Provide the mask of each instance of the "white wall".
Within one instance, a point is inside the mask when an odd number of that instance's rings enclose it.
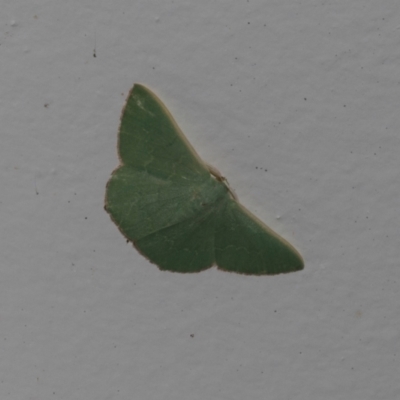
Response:
[[[370,400],[399,398],[400,324],[399,172],[400,86],[399,63],[400,16],[397,0],[265,1],[104,0],[3,0],[0,17],[0,119],[1,123],[0,192],[1,235],[0,240],[0,399],[133,399],[194,400],[213,399]],[[294,245],[305,258],[305,271],[286,275],[251,277],[221,272],[214,268],[199,274],[183,275],[160,271],[129,246],[103,209],[105,183],[118,163],[116,144],[120,113],[127,94],[134,82],[146,84],[164,101],[199,154],[228,178],[243,204]]]

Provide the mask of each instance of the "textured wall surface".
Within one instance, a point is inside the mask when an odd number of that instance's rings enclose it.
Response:
[[[194,400],[213,399],[370,400],[399,398],[400,280],[399,214],[400,92],[399,63],[400,17],[397,1],[247,0],[239,1],[129,0],[2,0],[0,20],[0,119],[1,123],[0,192],[0,355],[0,399],[133,399]],[[120,114],[127,94],[134,82],[145,84],[163,100],[201,157],[226,175],[242,203],[295,246],[305,258],[305,269],[297,273],[269,277],[241,276],[211,269],[199,274],[184,275],[160,271],[128,245],[103,209],[105,185],[118,162],[116,144]]]

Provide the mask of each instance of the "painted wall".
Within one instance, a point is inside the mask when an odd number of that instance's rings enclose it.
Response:
[[[400,90],[398,45],[400,34],[398,1],[247,1],[69,0],[4,0],[0,17],[0,119],[1,123],[0,192],[1,229],[0,234],[0,398],[5,399],[209,399],[374,400],[399,398],[400,280],[399,216]],[[146,85],[161,97],[200,156],[226,175],[242,203],[295,246],[305,258],[305,270],[288,275],[249,277],[212,270],[187,276],[160,271],[128,245],[103,209],[105,185],[117,163],[116,141],[120,115],[127,93],[135,81]]]

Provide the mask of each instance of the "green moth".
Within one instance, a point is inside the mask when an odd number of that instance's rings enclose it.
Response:
[[[239,203],[226,181],[216,170],[205,163],[191,146],[167,109],[154,93],[142,85],[135,84],[130,92],[122,113],[118,144],[120,165],[112,174],[106,188],[105,208],[123,235],[134,244],[138,251],[161,269],[177,272],[198,272],[209,268],[215,264],[222,270],[254,275],[287,273],[303,269],[303,261],[300,255],[291,245],[258,219]]]

